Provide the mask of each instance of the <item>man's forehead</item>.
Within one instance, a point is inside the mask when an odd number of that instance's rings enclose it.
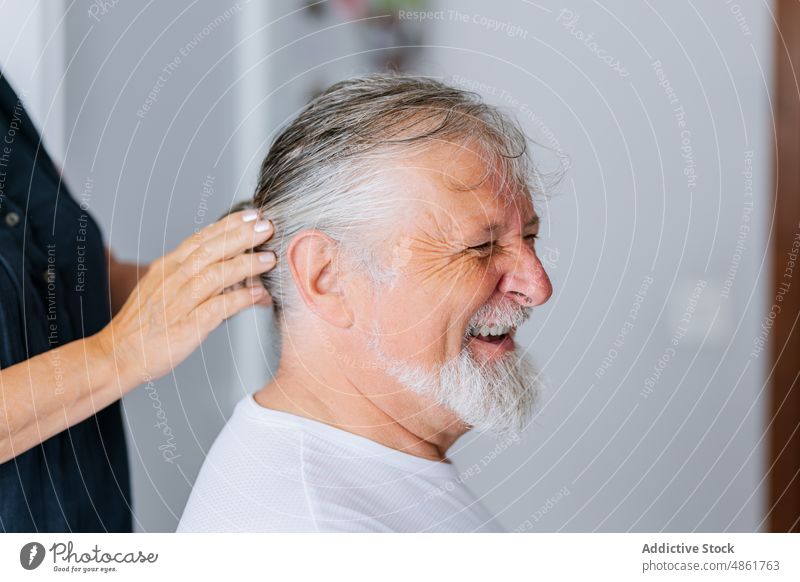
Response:
[[[497,238],[507,231],[523,230],[537,226],[540,220],[529,205],[530,211],[520,205],[499,205],[497,208],[478,213],[472,212],[460,212],[460,206],[453,211],[443,212],[439,209],[427,209],[420,214],[420,220],[412,227],[419,231],[423,231],[434,236],[438,234],[447,240],[460,241],[464,240]]]
[[[431,183],[439,188],[444,188],[456,191],[466,191],[480,188],[484,186],[496,188],[507,179],[498,167],[496,160],[488,159],[481,155],[480,151],[468,144],[442,143],[427,148],[406,159],[398,160],[398,165],[411,175],[417,178]]]
[[[418,228],[428,230],[433,226],[444,234],[478,234],[482,231],[493,234],[521,223],[522,227],[534,224],[538,221],[529,192],[519,190],[513,182],[494,172],[487,171],[486,163],[477,154],[463,148],[451,147],[440,147],[428,153],[405,161],[398,165],[401,189],[407,193],[408,218],[413,217]]]
[[[505,221],[498,222],[492,222],[483,226],[481,230],[486,234],[491,235],[507,230],[516,224],[512,225]],[[539,216],[531,212],[523,214],[522,208],[520,210],[519,215],[522,222],[521,226],[524,228],[537,226],[539,223]],[[524,214],[530,214],[527,216]]]

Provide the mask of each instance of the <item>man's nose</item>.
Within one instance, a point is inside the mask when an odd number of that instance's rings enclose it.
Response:
[[[526,245],[522,244],[515,256],[509,258],[506,271],[501,278],[498,290],[513,299],[521,305],[529,307],[542,305],[552,296],[552,284],[544,267],[533,249]]]

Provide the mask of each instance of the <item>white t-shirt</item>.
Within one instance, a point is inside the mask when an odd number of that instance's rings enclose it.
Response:
[[[261,407],[250,395],[238,402],[232,416],[215,441],[203,465],[178,527],[178,532],[218,532],[239,531],[262,532],[328,531],[349,532],[470,532],[503,531],[460,480],[452,464],[427,460],[389,448],[368,439],[325,424],[291,414]]]

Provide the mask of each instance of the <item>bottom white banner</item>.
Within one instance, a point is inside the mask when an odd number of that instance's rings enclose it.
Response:
[[[258,575],[259,579],[296,580],[324,579],[379,580],[418,582],[436,577],[456,577],[460,580],[707,580],[800,581],[800,536],[796,534],[530,534],[0,534],[0,580],[163,580],[202,581]]]

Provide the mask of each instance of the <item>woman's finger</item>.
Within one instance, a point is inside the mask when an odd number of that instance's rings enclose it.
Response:
[[[235,257],[263,243],[271,237],[274,229],[272,223],[267,220],[257,220],[259,221],[239,225],[235,228],[224,230],[215,237],[204,242],[188,255],[175,272],[176,280],[170,284],[164,283],[173,289],[183,286],[187,281],[200,275],[210,265]]]
[[[225,320],[262,299],[267,293],[263,287],[244,287],[237,290],[214,296],[203,303],[192,313],[192,318],[196,321],[200,331],[205,335],[217,327]]]
[[[232,213],[209,225],[198,231],[181,242],[179,246],[164,257],[174,261],[179,264],[184,262],[186,258],[199,248],[203,244],[217,237],[225,232],[232,232],[238,229],[246,229],[251,225],[258,221],[259,217],[258,211],[254,209],[249,209],[243,211]]]
[[[175,295],[175,300],[186,303],[189,298],[194,305],[198,305],[213,295],[219,294],[227,288],[245,283],[248,278],[256,277],[272,269],[276,263],[275,253],[270,252],[261,253],[245,253],[231,259],[221,261],[208,266],[196,276],[184,284]]]
[[[244,281],[244,285],[248,287],[264,287],[260,277],[250,277]],[[268,291],[263,298],[255,302],[259,306],[269,307],[273,305],[272,298]]]

